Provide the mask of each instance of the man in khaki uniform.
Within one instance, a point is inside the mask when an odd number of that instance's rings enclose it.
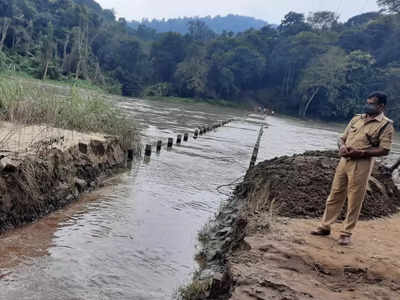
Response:
[[[393,130],[393,121],[384,116],[383,112],[387,101],[387,96],[381,92],[374,92],[368,97],[365,109],[365,114],[355,116],[349,124],[340,140],[340,154],[341,158],[333,181],[330,194],[327,200],[324,214],[320,225],[316,230],[311,232],[311,234],[321,236],[326,236],[330,234],[332,224],[336,221],[340,214],[347,196],[348,201],[347,212],[339,240],[339,245],[348,245],[351,241],[352,232],[355,227],[358,220],[367,189],[368,180],[375,162],[375,157],[388,155],[391,149]]]

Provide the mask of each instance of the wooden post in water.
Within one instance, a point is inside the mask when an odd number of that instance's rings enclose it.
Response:
[[[259,131],[259,133],[256,144],[255,145],[252,155],[251,160],[249,167],[249,169],[252,169],[255,165],[257,158],[260,144],[261,138],[263,134],[263,125],[262,125]]]
[[[177,144],[181,144],[182,140],[182,135],[178,135],[177,138],[176,144],[177,142]]]
[[[127,155],[127,159],[128,161],[132,161],[134,157],[134,153],[133,149],[128,149]]]
[[[187,133],[185,133],[184,136],[184,142],[187,142],[189,138],[189,134]]]
[[[162,146],[162,142],[160,139],[157,143],[157,146],[156,151],[159,152],[161,151]]]
[[[168,138],[168,141],[167,148],[172,148],[173,144],[173,138]]]
[[[194,133],[194,139],[197,139],[199,134],[199,130],[197,128]]]
[[[146,156],[150,157],[152,153],[152,146],[151,144],[147,144],[145,148],[145,156]]]
[[[394,172],[400,165],[400,159],[398,159],[396,163],[389,169],[391,172],[391,173],[395,173]]]

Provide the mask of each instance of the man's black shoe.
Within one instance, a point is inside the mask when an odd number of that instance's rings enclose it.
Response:
[[[331,231],[328,229],[321,228],[319,227],[320,228],[315,229],[317,230],[311,231],[311,235],[322,236],[326,236],[330,235]]]

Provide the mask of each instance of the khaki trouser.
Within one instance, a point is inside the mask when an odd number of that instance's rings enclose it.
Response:
[[[373,159],[360,159],[356,160],[352,159],[341,158],[338,166],[335,175],[332,185],[330,194],[327,200],[325,211],[321,223],[321,228],[326,229],[330,229],[330,226],[336,221],[340,214],[347,196],[348,201],[346,218],[344,219],[342,234],[351,235],[352,231],[355,227],[359,217],[366,192],[369,178],[370,177],[375,160]]]

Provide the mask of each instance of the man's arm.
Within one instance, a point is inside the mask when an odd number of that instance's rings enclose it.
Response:
[[[349,131],[356,117],[354,117],[349,123],[345,129],[344,133],[343,134],[339,139],[338,141],[339,151],[340,156],[347,156],[349,152],[349,150],[346,146],[345,144],[348,136]]]
[[[347,149],[350,151],[346,154],[346,156],[354,158],[365,158],[374,157],[385,156],[389,154],[391,149],[392,144],[392,140],[394,129],[392,124],[388,125],[390,126],[387,126],[380,137],[379,142],[379,147],[376,147],[364,150],[351,149]]]
[[[354,158],[363,158],[376,157],[385,156],[389,154],[390,150],[380,147],[376,147],[378,148],[372,148],[364,150],[358,150],[350,149],[348,156]]]

